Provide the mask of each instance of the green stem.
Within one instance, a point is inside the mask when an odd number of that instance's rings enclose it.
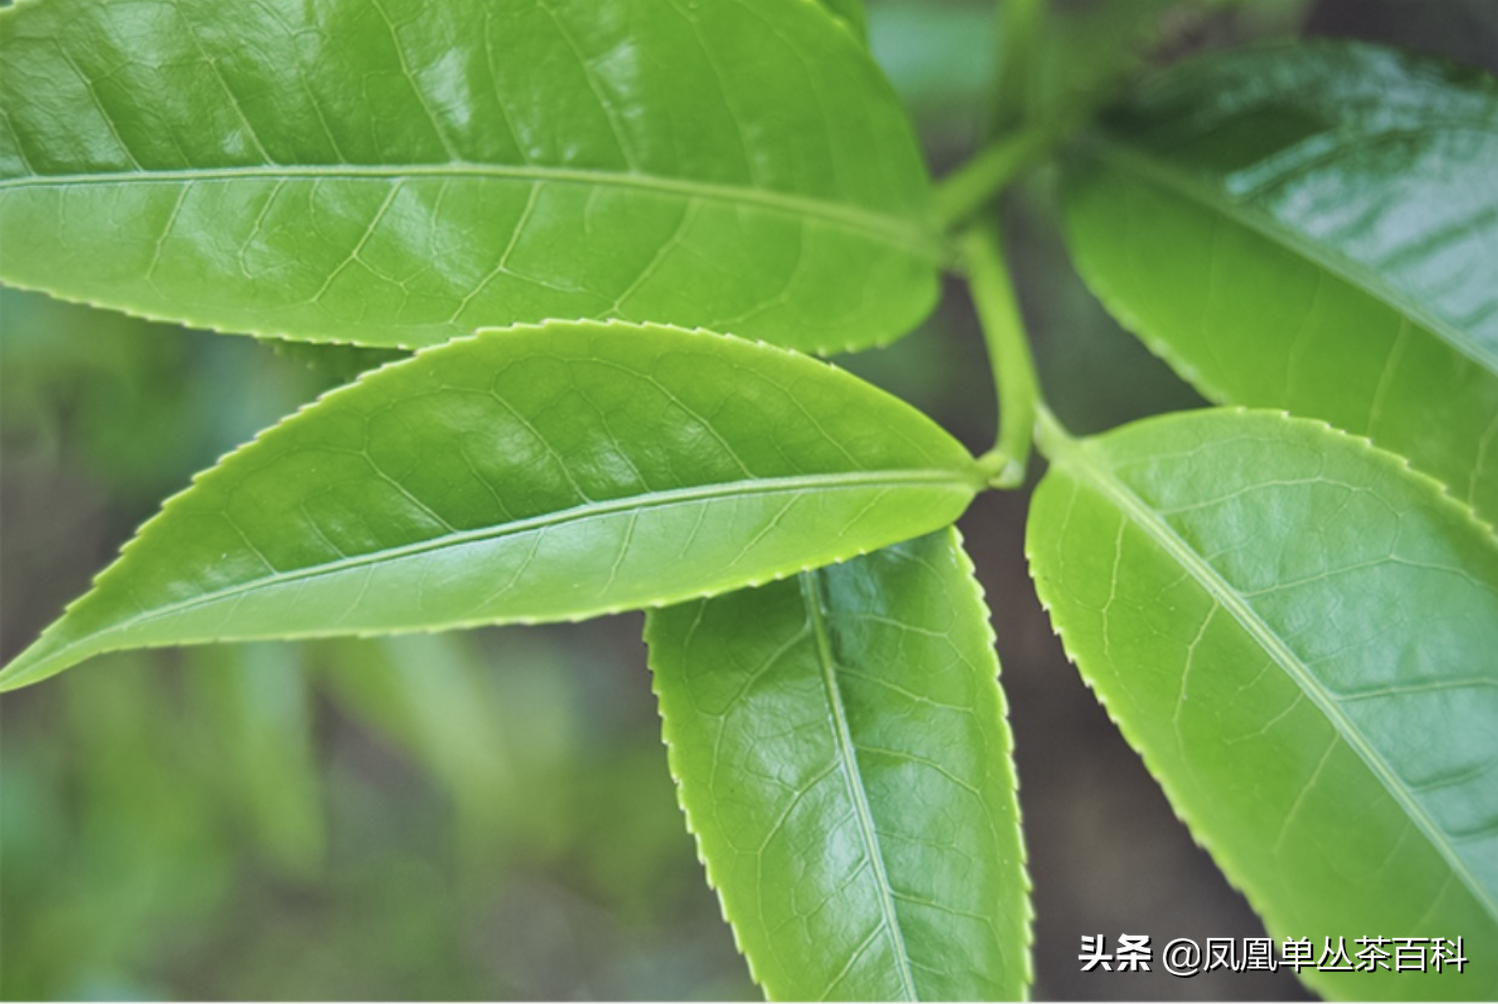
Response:
[[[1058,458],[1077,446],[1078,442],[1043,403],[1038,403],[1036,409],[1035,444],[1040,452],[1048,461],[1055,462]]]
[[[1047,15],[1046,0],[996,0],[996,14],[998,42],[992,113],[989,126],[994,133],[1001,134],[1031,119],[1036,58],[1042,23]]]
[[[989,483],[996,488],[1014,488],[1024,483],[1037,413],[1040,406],[1038,381],[996,225],[985,222],[966,229],[959,238],[970,289],[988,349],[998,399],[999,421],[995,448],[979,460],[990,473]]]
[[[987,145],[944,178],[937,186],[934,196],[934,209],[937,220],[944,232],[950,233],[978,212],[1003,190],[1016,175],[1046,154],[1055,144],[1082,116],[1078,113],[1060,115],[1047,122],[1008,133]]]

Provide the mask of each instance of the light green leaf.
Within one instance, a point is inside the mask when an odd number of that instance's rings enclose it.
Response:
[[[1498,82],[1474,70],[1358,44],[1324,42],[1215,56],[1172,70],[1110,117],[1072,165],[1066,200],[1070,244],[1083,274],[1109,309],[1205,394],[1220,402],[1285,408],[1369,437],[1441,480],[1491,523],[1498,522],[1498,188]]]
[[[1047,435],[1053,465],[1035,495],[1026,545],[1037,587],[1070,654],[1200,840],[1263,916],[1275,938],[1312,938],[1319,959],[1326,938],[1342,938],[1355,959],[1360,937],[1465,939],[1466,972],[1301,973],[1320,993],[1357,999],[1494,998],[1498,990],[1498,792],[1498,542],[1465,508],[1394,456],[1314,421],[1265,412],[1210,411],[1147,420],[1089,441]]]
[[[35,681],[104,650],[219,640],[366,633],[577,618],[726,591],[859,554],[952,523],[980,487],[984,476],[964,448],[918,411],[848,374],[799,354],[700,331],[613,322],[556,322],[481,333],[381,369],[330,394],[224,460],[164,507],[80,602],[0,674],[0,690]]]
[[[320,0],[317,4],[45,0],[0,12],[0,280],[132,312],[234,331],[389,347],[431,344],[486,326],[559,317],[623,318],[700,325],[806,349],[833,350],[886,342],[910,330],[934,302],[939,251],[927,222],[928,181],[902,108],[863,46],[842,24],[805,0],[740,0],[728,4],[617,0],[564,4],[538,0]]]
[[[1009,733],[986,606],[956,532],[950,529],[783,582],[649,613],[646,630],[673,773],[702,857],[757,981],[773,999],[915,1000],[1019,999],[1029,983],[1029,908]]]

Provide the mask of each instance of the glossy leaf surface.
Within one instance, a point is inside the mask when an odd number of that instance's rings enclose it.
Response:
[[[1426,58],[1348,43],[1315,43],[1215,56],[1169,71],[1109,118],[1074,163],[1066,198],[1070,244],[1082,273],[1105,304],[1203,393],[1220,402],[1279,407],[1325,420],[1405,455],[1479,510],[1490,523],[1498,523],[1498,135],[1498,82],[1482,74]]]
[[[857,37],[815,4],[794,0],[699,3],[622,0],[561,4],[538,0],[327,0],[317,3],[47,1],[0,10],[0,279],[69,298],[218,329],[382,346],[430,345],[481,327],[562,317],[621,318],[698,325],[822,351],[889,341],[913,327],[935,300],[937,249],[926,224],[927,178],[901,107]]]
[[[106,649],[217,640],[383,632],[502,622],[577,618],[720,592],[842,559],[947,525],[964,510],[983,478],[961,445],[911,407],[848,374],[796,353],[699,331],[617,323],[556,322],[485,333],[431,349],[333,392],[222,461],[164,507],[88,594],[0,675],[0,687],[32,682]]]
[[[1321,424],[1274,412],[1189,412],[1135,424],[1089,441],[1052,440],[1052,464],[1035,497],[1026,543],[1036,585],[1072,658],[1224,872],[1243,889],[1277,938],[1312,938],[1319,959],[1325,937],[1344,937],[1351,955],[1359,937],[1464,938],[1468,957],[1490,959],[1498,949],[1498,560],[1498,541],[1463,507],[1393,456]],[[1301,973],[1321,993],[1343,998],[1493,998],[1498,988],[1491,966],[1456,972]]]
[[[955,531],[950,529],[782,582],[649,613],[646,632],[673,773],[702,857],[756,978],[773,999],[1019,999],[1029,982],[1029,910],[1008,729],[986,606]]]

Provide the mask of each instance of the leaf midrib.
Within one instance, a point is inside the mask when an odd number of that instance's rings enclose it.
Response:
[[[821,220],[935,260],[941,257],[940,247],[933,230],[920,222],[850,204],[761,188],[630,172],[614,172],[535,165],[514,165],[455,162],[437,164],[403,164],[251,165],[224,167],[110,171],[81,174],[35,175],[0,179],[0,196],[7,190],[138,184],[178,184],[213,181],[310,179],[319,181],[369,179],[382,180],[482,178],[620,187],[671,195],[687,199],[747,205],[789,216]]]
[[[906,999],[914,1001],[919,999],[899,918],[866,790],[839,685],[836,677],[837,665],[827,627],[818,572],[808,572],[801,576],[801,589],[815,640],[819,670],[833,720],[839,759],[843,764],[847,790],[853,803],[861,839],[877,884],[877,895],[883,927],[895,941],[896,974]],[[826,990],[829,995],[847,971],[846,967]]]
[[[1259,615],[1249,602],[1209,563],[1128,486],[1117,477],[1105,459],[1098,457],[1090,443],[1056,437],[1047,443],[1052,461],[1076,474],[1099,491],[1186,571],[1270,656],[1322,713],[1338,735],[1361,759],[1408,816],[1425,835],[1469,891],[1491,916],[1498,917],[1498,899],[1478,881],[1456,850],[1452,842],[1420,804],[1409,787],[1367,741],[1332,696],[1287,643]]]
[[[277,572],[169,604],[155,607],[39,654],[32,666],[26,667],[26,654],[44,646],[52,632],[47,632],[0,673],[0,682],[7,677],[27,678],[36,668],[53,663],[69,652],[146,623],[270,587],[330,576],[380,563],[467,544],[556,527],[618,513],[661,508],[698,501],[790,493],[915,485],[938,485],[976,491],[974,481],[956,470],[906,469],[756,479],[669,490],[585,504],[500,525],[443,534],[430,539],[284,572]],[[118,566],[101,576],[95,590],[106,583]],[[144,540],[153,528],[147,524],[136,541]],[[68,622],[65,616],[54,627],[61,630]]]
[[[1356,289],[1362,291],[1438,337],[1468,359],[1492,374],[1498,375],[1498,355],[1457,326],[1427,309],[1419,299],[1385,280],[1379,272],[1322,244],[1314,241],[1265,212],[1230,197],[1190,173],[1117,140],[1097,135],[1090,137],[1087,145],[1093,155],[1124,173],[1134,173],[1142,179],[1227,218],[1329,272]]]

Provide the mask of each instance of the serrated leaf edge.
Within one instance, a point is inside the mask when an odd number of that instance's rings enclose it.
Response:
[[[1008,795],[1019,838],[1019,866],[1023,894],[1023,926],[1025,934],[1021,984],[1027,992],[1034,984],[1033,946],[1035,913],[1031,893],[1034,887],[1028,864],[1028,850],[1022,823],[1022,808],[1018,798],[1019,776],[1014,764],[1015,738],[1008,721],[1009,706],[1007,696],[1000,682],[1002,668],[995,650],[997,638],[993,627],[984,587],[976,575],[976,569],[965,547],[961,532],[955,524],[937,533],[947,533],[973,597],[985,614],[983,620],[988,652],[995,670],[992,680],[997,696],[997,707],[1004,743],[1001,752],[1008,762],[1014,785]],[[737,926],[729,915],[713,866],[704,851],[701,838],[685,800],[681,772],[678,766],[677,745],[671,740],[672,724],[661,711],[660,670],[655,660],[654,619],[648,612],[642,634],[647,647],[647,665],[651,671],[652,689],[662,726],[661,741],[667,752],[668,767],[679,807],[710,887],[717,895],[721,916],[730,929],[736,949],[745,960],[753,982],[763,990],[768,989],[742,943]],[[815,574],[818,569],[806,569],[806,573]]]
[[[686,328],[669,324],[580,318],[555,319],[482,329],[441,343],[418,347],[407,357],[388,361],[358,374],[353,380],[320,393],[287,416],[262,429],[244,443],[222,454],[213,464],[193,474],[186,486],[164,499],[157,512],[139,525],[132,537],[121,546],[115,559],[91,578],[89,588],[73,599],[36,639],[0,670],[0,693],[44,680],[62,669],[12,673],[13,667],[29,652],[56,633],[73,609],[86,600],[166,513],[167,507],[193,490],[201,479],[219,470],[224,462],[260,442],[264,437],[311,410],[382,377],[386,370],[415,363],[429,354],[477,340],[524,333],[539,333],[554,325],[574,325],[635,331],[667,332],[705,339],[728,339],[799,360],[801,365],[820,366],[871,387],[866,381],[832,363],[783,346],[758,340],[752,341],[698,327]],[[554,618],[520,617],[502,619],[486,618],[453,621],[436,628],[403,628],[372,632],[331,629],[324,631],[288,632],[274,637],[285,640],[348,636],[364,638],[406,634],[426,634],[500,624],[574,623],[642,608],[639,604],[603,605],[578,614]],[[806,566],[772,572],[768,578],[746,579],[741,585],[669,595],[644,605],[644,609],[671,605],[783,579],[812,569]],[[94,656],[132,646],[90,648],[63,669]],[[881,393],[940,430],[935,421],[882,389]],[[183,641],[179,644],[202,644],[235,639],[223,635]],[[868,553],[868,548],[858,548],[851,554],[828,562],[836,565]],[[971,474],[974,492],[981,490],[981,477],[973,461]],[[87,637],[58,649],[59,653],[86,643]],[[47,666],[53,659],[45,659],[40,665]],[[777,479],[755,479],[766,483]]]
[[[1032,542],[1027,531],[1025,545],[1026,562],[1038,598],[1063,651],[1101,707],[1165,793],[1174,815],[1185,825],[1194,842],[1208,852],[1219,865],[1226,880],[1246,898],[1261,917],[1277,917],[1277,911],[1265,909],[1266,898],[1244,871],[1221,863],[1235,861],[1236,856],[1220,848],[1210,834],[1198,827],[1176,793],[1174,782],[1157,770],[1152,756],[1138,740],[1131,725],[1125,723],[1097,692],[1092,678],[1068,640],[1066,628],[1055,614],[1049,577],[1038,573]],[[1410,477],[1427,490],[1436,489],[1437,505],[1444,505],[1469,519],[1473,528],[1479,531],[1497,551],[1498,541],[1490,526],[1476,517],[1469,506],[1452,496],[1442,482],[1412,467],[1406,458],[1377,446],[1369,438],[1346,432],[1319,419],[1299,417],[1278,409],[1256,409],[1238,407],[1201,410],[1242,414],[1275,415],[1288,422],[1316,426],[1354,444],[1386,466]],[[1456,874],[1464,876],[1463,884],[1498,922],[1498,910],[1494,907],[1491,894],[1484,894],[1479,884],[1476,889],[1459,862],[1454,863],[1412,814],[1411,820]],[[1388,791],[1384,772],[1369,764],[1357,746],[1347,743]],[[1151,417],[1119,428],[1126,429],[1172,418],[1186,411]],[[1319,970],[1296,974],[1309,984],[1319,983]],[[1326,713],[1322,703],[1307,693],[1323,716],[1334,722]],[[1407,809],[1403,800],[1390,791],[1397,804]],[[1084,450],[1089,442],[1083,439],[1075,444]],[[1118,429],[1088,439],[1105,438]],[[1339,737],[1346,741],[1344,731],[1337,729]],[[1051,457],[1054,466],[1065,467]],[[1078,478],[1084,485],[1091,482]]]

